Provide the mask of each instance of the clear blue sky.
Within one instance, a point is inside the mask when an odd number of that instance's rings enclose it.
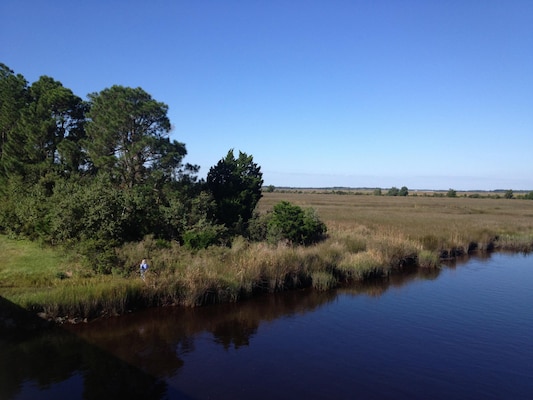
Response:
[[[274,0],[209,1],[137,0],[50,1],[2,0],[0,7],[0,60],[32,83],[41,75],[51,76],[82,98],[116,84],[143,88],[157,100],[169,104],[169,116],[174,127],[170,137],[185,143],[188,151],[185,161],[201,166],[201,178],[232,148],[251,154],[262,168],[265,185],[311,187],[339,186],[356,187],[407,187],[411,189],[500,189],[533,190],[533,0],[398,1]]]

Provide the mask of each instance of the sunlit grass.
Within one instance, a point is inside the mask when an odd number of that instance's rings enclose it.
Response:
[[[20,240],[11,240],[4,236],[0,236],[0,254],[2,254],[2,260],[0,263],[0,287],[9,287],[13,286],[22,287],[31,287],[38,286],[53,285],[57,279],[71,275],[79,268],[74,258],[52,248],[41,246],[37,243]]]
[[[402,236],[421,243],[429,250],[447,250],[459,247],[468,250],[470,243],[478,243],[480,248],[484,243],[493,242],[496,246],[505,247],[516,239],[521,242],[525,237],[525,249],[529,245],[527,236],[533,233],[533,201],[513,199],[456,198],[415,196],[401,197],[362,195],[338,195],[330,193],[295,192],[291,193],[265,193],[259,208],[264,211],[283,199],[301,206],[313,207],[328,227],[328,233],[334,237],[341,235],[347,236],[356,235],[364,228],[369,236],[388,232],[394,234],[400,232]],[[511,241],[502,241],[498,244],[495,239],[507,234]]]

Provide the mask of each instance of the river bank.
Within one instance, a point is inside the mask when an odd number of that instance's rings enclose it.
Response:
[[[326,290],[355,281],[386,278],[407,268],[439,268],[441,261],[464,255],[502,250],[528,252],[533,249],[533,202],[525,200],[424,198],[420,197],[390,198],[383,196],[350,196],[327,193],[267,193],[260,204],[260,211],[282,198],[302,206],[315,208],[328,227],[329,238],[317,245],[306,247],[294,247],[283,244],[272,246],[265,243],[251,243],[241,238],[234,239],[231,247],[213,247],[193,253],[174,243],[164,243],[148,236],[141,242],[128,244],[117,250],[117,258],[122,266],[121,273],[98,275],[83,267],[76,255],[57,248],[44,248],[35,243],[0,237],[0,249],[7,257],[0,269],[1,286],[0,294],[3,298],[29,312],[59,323],[84,321],[104,316],[123,314],[135,309],[173,305],[189,307],[242,300],[260,292],[275,292],[305,287]],[[138,263],[146,257],[151,265],[145,281],[139,278]]]

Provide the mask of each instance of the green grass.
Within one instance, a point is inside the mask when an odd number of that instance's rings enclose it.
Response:
[[[52,285],[58,277],[63,277],[72,274],[72,270],[75,266],[70,259],[60,252],[51,248],[43,247],[36,243],[23,240],[11,240],[4,236],[0,236],[0,254],[2,254],[2,261],[0,264],[0,287],[30,287]]]

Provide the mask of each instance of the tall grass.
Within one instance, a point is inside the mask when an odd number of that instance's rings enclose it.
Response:
[[[348,253],[339,263],[337,267],[340,274],[345,280],[362,281],[369,278],[387,276],[391,270],[391,266],[386,263],[382,255],[374,250],[356,253]]]
[[[328,227],[328,239],[310,247],[293,247],[283,244],[250,243],[242,238],[236,238],[230,247],[212,247],[194,253],[173,242],[165,242],[147,236],[143,241],[124,245],[115,253],[119,262],[111,275],[99,276],[84,268],[77,255],[56,249],[44,248],[35,243],[13,240],[0,236],[0,251],[4,256],[4,262],[0,264],[0,295],[17,304],[50,317],[75,317],[91,319],[103,315],[120,314],[137,307],[168,305],[196,306],[221,302],[234,302],[261,292],[272,292],[301,287],[312,287],[318,290],[327,290],[341,283],[389,276],[408,265],[432,269],[440,267],[441,258],[478,251],[497,249],[519,251],[533,251],[533,201],[524,200],[410,197],[394,198],[383,196],[341,196],[329,193],[265,193],[258,210],[264,211],[281,199],[306,207],[313,207]],[[138,267],[144,257],[150,265],[145,281],[140,279]]]

